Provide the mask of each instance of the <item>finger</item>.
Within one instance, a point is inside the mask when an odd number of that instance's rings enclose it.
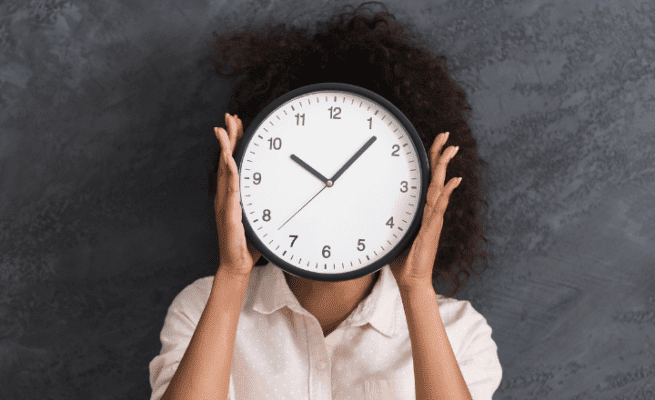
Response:
[[[244,131],[243,130],[243,125],[242,121],[238,118],[238,115],[235,115],[234,117],[237,122],[237,144],[239,141],[243,136]]]
[[[218,127],[214,127],[215,134],[219,142],[218,170],[217,171],[217,187],[216,196],[219,197],[221,193],[222,189],[221,183],[225,174],[225,151],[226,145],[225,134],[223,129]]]
[[[427,234],[431,241],[438,241],[443,225],[443,218],[450,200],[450,197],[454,189],[458,187],[461,181],[459,178],[452,178],[445,187],[438,199],[434,207],[430,209],[426,209],[426,216],[423,221]]]
[[[446,176],[446,170],[449,163],[456,154],[457,147],[453,146],[449,146],[439,156],[438,151],[434,153],[437,160],[433,160],[433,168],[430,185],[428,191],[427,204],[429,204],[429,208],[434,208],[439,197],[444,190],[444,184]]]
[[[223,173],[220,171],[227,171],[227,178],[228,180],[227,187],[233,190],[238,190],[238,179],[234,179],[234,176],[237,172],[236,164],[229,149],[230,144],[227,132],[222,128],[215,128],[216,133],[220,143],[221,151],[219,159],[219,171],[218,176],[219,180]]]
[[[218,127],[214,127],[215,132],[216,136],[219,141],[220,149],[220,154],[222,158],[225,154],[230,154],[229,145],[229,139],[228,134],[225,130],[225,129]]]
[[[440,140],[436,140],[432,147],[431,158],[431,167],[432,165],[431,174],[434,176],[436,173],[438,178],[442,177],[439,175],[442,171],[444,173],[442,178],[439,182],[443,188],[445,177],[445,168],[441,167],[445,167],[455,154],[452,150],[455,150],[456,146],[452,146],[444,147],[447,140],[447,135],[439,135],[442,136]]]
[[[445,132],[438,135],[433,142],[430,151],[430,158],[431,170],[434,171],[436,167],[438,160],[443,148],[449,137],[449,132]]]
[[[443,187],[444,180],[438,180],[436,173],[439,169],[439,160],[442,155],[442,149],[444,148],[445,144],[449,137],[449,132],[445,132],[437,136],[432,145],[430,151],[430,167],[431,169],[430,174],[431,176],[427,199],[427,203],[430,204],[429,209],[432,209],[437,200],[438,194],[433,192],[439,192],[438,188]]]
[[[228,127],[230,142],[233,155],[235,150],[236,146],[243,135],[243,125],[241,120],[236,116],[232,116],[226,113],[226,124]]]
[[[229,138],[230,146],[230,151],[232,155],[236,145],[237,137],[237,125],[236,121],[233,116],[226,113],[225,116],[226,124]]]
[[[441,193],[433,210],[435,212],[442,217],[444,215],[450,200],[452,193],[459,185],[461,181],[459,177],[455,177],[450,180],[446,185]]]

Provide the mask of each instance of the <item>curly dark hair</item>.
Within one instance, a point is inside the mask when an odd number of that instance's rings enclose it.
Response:
[[[450,161],[446,175],[446,183],[453,177],[463,177],[461,184],[452,194],[446,211],[432,276],[433,282],[442,279],[452,285],[449,297],[455,296],[467,281],[474,269],[474,262],[482,261],[482,273],[487,267],[487,254],[480,246],[488,241],[484,236],[481,206],[489,207],[482,194],[481,168],[487,164],[478,154],[476,141],[467,122],[471,111],[464,91],[449,75],[445,57],[433,55],[417,39],[421,37],[412,33],[410,28],[395,21],[395,16],[388,13],[385,5],[379,2],[366,2],[357,7],[354,13],[341,13],[338,21],[318,22],[318,29],[312,35],[304,28],[287,29],[284,23],[272,27],[269,22],[264,29],[254,29],[247,32],[232,32],[220,37],[214,32],[213,46],[216,53],[202,62],[209,62],[216,74],[228,78],[244,77],[234,84],[227,107],[230,114],[239,115],[245,130],[260,111],[283,94],[305,85],[327,82],[343,82],[363,87],[379,94],[399,108],[415,126],[427,152],[438,133],[449,131],[450,135],[445,147],[455,145],[460,147],[458,155]],[[215,196],[219,153],[213,155],[211,174],[208,178],[211,198]],[[358,13],[364,6],[371,3],[381,4],[385,11],[369,17]]]

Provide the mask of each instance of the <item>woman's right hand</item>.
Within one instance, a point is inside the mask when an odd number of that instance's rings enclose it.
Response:
[[[225,118],[228,131],[219,127],[213,128],[220,144],[220,153],[218,165],[216,194],[214,204],[218,234],[220,258],[219,271],[234,276],[248,279],[255,264],[261,255],[249,239],[246,239],[244,227],[242,221],[242,209],[240,203],[238,168],[233,157],[233,152],[238,142],[243,137],[243,123],[237,116],[232,116],[226,113]]]

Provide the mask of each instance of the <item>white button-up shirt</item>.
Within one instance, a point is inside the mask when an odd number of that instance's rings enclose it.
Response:
[[[372,291],[338,327],[326,337],[317,319],[302,307],[288,285],[281,269],[271,263],[253,269],[239,318],[231,368],[228,397],[232,400],[282,399],[286,400],[415,399],[415,386],[410,336],[399,289],[388,264],[384,267]],[[471,303],[437,295],[441,318],[464,379],[474,400],[490,400],[500,384],[502,371],[491,329],[483,316],[472,308]],[[210,296],[214,276],[208,276],[197,280],[182,290],[174,299],[168,310],[160,336],[162,347],[160,353],[149,364],[152,391],[151,400],[159,400],[166,390],[183,356]]]

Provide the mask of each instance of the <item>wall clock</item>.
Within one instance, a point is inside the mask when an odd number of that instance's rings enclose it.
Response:
[[[291,91],[278,98],[262,110],[245,131],[234,156],[239,171],[240,199],[245,233],[266,259],[292,275],[319,281],[338,281],[355,279],[376,272],[397,257],[416,237],[421,221],[429,183],[429,161],[420,137],[408,118],[390,102],[375,92],[355,85],[333,82],[309,85]]]

